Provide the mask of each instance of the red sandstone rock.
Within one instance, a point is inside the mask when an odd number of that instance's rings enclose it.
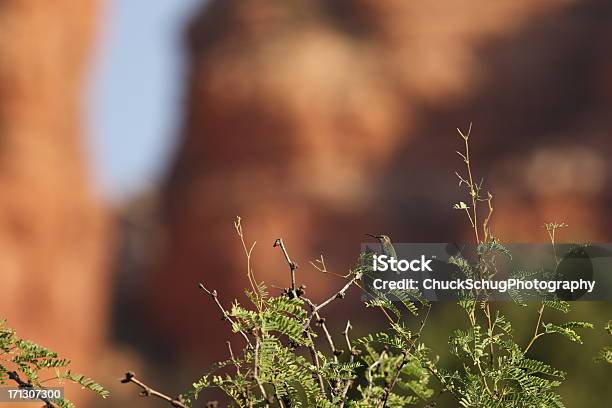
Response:
[[[197,296],[196,282],[204,281],[228,303],[246,285],[245,262],[231,223],[236,215],[242,215],[249,241],[258,240],[253,260],[256,277],[274,285],[288,285],[289,275],[280,253],[271,247],[274,239],[282,235],[294,259],[301,265],[297,278],[306,282],[314,299],[337,280],[318,275],[307,263],[324,252],[330,269],[341,273],[352,264],[364,232],[388,233],[397,241],[438,241],[470,239],[467,221],[449,207],[463,198],[452,173],[463,165],[453,151],[462,147],[454,129],[474,121],[473,153],[478,173],[490,177],[490,186],[497,195],[494,231],[507,240],[546,240],[541,224],[555,220],[578,226],[576,240],[607,237],[609,222],[600,221],[610,181],[603,151],[609,151],[610,118],[603,113],[610,105],[610,97],[602,98],[599,85],[611,78],[598,67],[610,65],[605,46],[611,35],[602,16],[612,14],[605,2],[512,1],[416,2],[398,0],[292,1],[212,1],[196,19],[189,34],[190,66],[183,137],[163,194],[163,223],[167,244],[162,263],[151,279],[150,311],[158,337],[186,348],[200,348],[204,333],[214,333],[223,326],[207,298]],[[570,166],[555,190],[537,184],[557,176],[561,164]],[[586,186],[579,186],[582,177],[589,178]]]
[[[93,21],[96,13],[95,2],[87,0],[59,0],[50,2],[9,0],[0,4],[0,316],[22,336],[52,348],[75,361],[75,369],[90,367],[106,337],[108,316],[109,256],[107,249],[108,227],[103,210],[90,189],[84,158],[80,120],[82,87],[87,55],[91,47]]]

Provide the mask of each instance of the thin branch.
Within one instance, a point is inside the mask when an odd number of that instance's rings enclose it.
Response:
[[[345,337],[346,342],[347,346],[347,350],[350,352],[352,349],[351,343],[349,337],[349,332],[351,328],[352,330],[352,326],[349,319],[349,321],[347,321],[347,324],[344,331],[342,333]]]
[[[341,299],[345,297],[346,291],[362,277],[362,273],[356,273],[341,289],[336,292],[326,300],[318,305],[314,306],[304,326],[304,330],[309,327],[313,317],[323,308],[332,302],[336,299]]]
[[[476,241],[479,245],[481,242],[478,229],[478,220],[477,203],[479,195],[480,186],[474,183],[471,167],[469,145],[469,139],[472,128],[472,123],[470,123],[467,133],[464,134],[460,129],[457,129],[464,142],[465,153],[463,154],[459,153],[465,162],[467,173],[467,184],[469,193],[472,203],[472,215],[469,219],[473,225]]]
[[[259,355],[260,341],[259,337],[256,337],[256,343],[254,351],[254,368],[253,377],[257,383],[258,386],[266,402],[266,407],[270,407],[270,398],[267,393],[259,377]]]
[[[227,345],[230,357],[238,375],[241,376],[241,370],[239,362],[236,359],[230,341],[226,341],[226,345]],[[241,394],[245,402],[249,401],[250,400],[249,395],[249,390],[250,389],[246,388],[246,391],[241,391]]]
[[[237,216],[234,225],[236,232],[240,239],[247,261],[247,276],[255,297],[258,300],[257,307],[261,309],[261,300],[259,297],[259,293],[257,289],[256,280],[252,269],[251,262],[251,258],[252,252],[256,244],[255,240],[248,249],[246,244],[242,226],[241,221],[241,217]]]
[[[534,343],[543,333],[539,333],[539,329],[543,315],[543,313],[545,306],[544,302],[543,300],[538,311],[538,317],[533,337],[531,339],[527,345],[523,353],[527,353],[527,352],[531,347]]]
[[[140,387],[143,391],[139,394],[144,397],[153,396],[163,400],[167,402],[174,407],[179,408],[189,408],[184,403],[167,395],[156,390],[150,387],[138,379],[133,372],[127,372],[121,382],[125,384],[130,382],[135,384]]]
[[[316,375],[320,388],[321,392],[325,395],[325,387],[323,379],[320,373],[320,362],[316,350],[314,346],[314,340],[311,333],[307,330],[307,337],[309,341],[308,349],[310,353],[312,361],[313,361],[317,370]]]
[[[224,319],[228,321],[233,327],[238,327],[233,320],[229,315],[229,314],[226,310],[221,304],[218,298],[216,290],[210,290],[205,287],[201,282],[198,286],[210,296],[212,297],[215,302],[222,313]],[[254,348],[247,334],[243,330],[239,330],[239,332],[243,337],[247,343],[249,347]]]
[[[367,372],[368,388],[368,399],[374,384],[372,376],[372,373],[375,368],[382,363],[386,353],[387,352],[383,350],[380,354],[377,360],[371,364],[368,368]]]
[[[275,386],[275,388],[274,397],[278,403],[279,404],[279,408],[285,408],[285,405],[283,401],[283,398],[279,395],[277,390]],[[287,402],[290,403],[290,401]]]
[[[491,235],[489,227],[489,223],[493,213],[493,208],[492,203],[493,195],[489,192],[488,192],[486,201],[488,205],[488,212],[483,224],[484,242],[488,242]]]
[[[492,321],[491,316],[492,316],[490,308],[490,302],[486,302],[484,312],[487,319],[488,329],[488,330],[492,339],[494,335],[493,331],[494,327],[494,323]],[[495,354],[494,343],[492,340],[489,345],[490,347],[490,364],[493,368],[495,361]]]
[[[325,318],[320,315],[318,311],[316,311],[316,306],[309,298],[301,297],[309,306],[313,312],[316,320],[315,322],[321,327],[324,333],[326,339],[334,356],[335,361],[338,362],[337,356],[339,353],[335,346],[334,342],[328,329],[325,323]]]
[[[334,359],[337,364],[338,360],[337,356],[342,352],[338,350],[337,350],[334,343],[330,333],[325,323],[325,318],[321,317],[318,311],[315,315],[317,322],[321,327],[325,335],[327,341],[334,356]]]
[[[318,312],[334,300],[340,298],[344,298],[345,294],[349,287],[355,283],[362,275],[361,273],[357,273],[338,291],[329,298],[320,304],[316,305],[308,299],[304,299],[311,305],[311,312],[304,326],[305,331],[310,325],[313,317],[318,316]],[[302,293],[297,292],[301,289],[296,290],[295,283],[295,269],[297,269],[297,265],[291,259],[281,238],[275,240],[273,247],[280,247],[290,268],[292,282],[291,291],[295,297],[302,297]],[[335,347],[333,347],[333,342],[331,342],[333,351],[335,351]],[[326,272],[326,268],[322,270]],[[323,269],[325,266],[323,262]],[[327,331],[326,327],[324,330]],[[330,336],[328,336],[329,340]]]
[[[349,364],[351,364],[354,362],[354,358],[357,352],[353,350],[349,337],[349,331],[352,327],[350,321],[348,321],[345,329],[342,333],[345,337],[348,352],[350,353]],[[346,397],[350,388],[355,381],[352,379],[347,379],[347,380],[341,395],[341,403],[340,408],[344,407],[346,401]]]
[[[240,374],[241,372],[240,367],[237,361],[233,352],[232,346],[230,341],[226,341],[226,345],[227,345],[230,357],[233,363],[237,370],[237,373]]]
[[[329,273],[326,266],[323,255],[321,254],[319,259],[317,259],[314,261],[310,261],[310,264],[316,269],[323,273]]]
[[[296,288],[295,270],[298,268],[298,265],[290,259],[290,258],[283,241],[282,238],[279,238],[274,241],[273,247],[279,246],[282,251],[285,258],[290,268],[291,282],[291,290],[295,292]]]
[[[557,229],[567,228],[569,226],[563,222],[559,223],[555,222],[551,222],[544,225],[545,228],[549,236],[551,243],[556,263],[558,266],[559,262],[556,251],[556,243],[555,234]]]
[[[401,372],[404,367],[408,362],[408,354],[405,350],[402,353],[402,359],[400,363],[395,371],[393,379],[390,385],[386,386],[385,391],[382,400],[382,407],[387,408],[388,404],[388,399],[392,391],[400,377]]]
[[[320,374],[320,365],[311,333],[308,329],[312,320],[312,316],[316,318],[316,323],[320,325],[334,357],[334,361],[338,364],[338,356],[342,353],[335,346],[333,339],[325,323],[325,318],[322,317],[316,309],[316,305],[309,299],[305,297],[301,298],[310,306],[312,315],[308,320],[306,326],[304,326],[304,330],[310,342],[309,349],[311,357],[317,368],[317,377],[322,392],[325,393],[325,388],[322,376]]]
[[[322,254],[321,253],[320,258],[319,258],[309,262],[311,266],[312,266],[318,271],[324,274],[330,274],[345,279],[349,277],[351,273],[349,270],[349,273],[345,275],[342,275],[338,273],[329,271],[326,266],[324,258]]]
[[[559,263],[556,251],[556,246],[555,233],[557,229],[565,228],[568,226],[564,222],[560,223],[555,222],[551,222],[544,225],[545,228],[549,236],[557,266]],[[539,333],[539,330],[545,306],[544,300],[542,301],[540,307],[538,311],[538,317],[535,329],[534,334],[524,350],[524,354],[529,350],[536,340],[545,333]]]
[[[489,207],[489,212],[482,225],[485,242],[488,238],[488,224],[493,210],[491,201],[493,196],[489,193],[487,199],[483,199],[480,195],[483,182],[478,183],[474,181],[471,165],[469,139],[472,128],[472,123],[470,123],[467,133],[464,134],[460,129],[457,129],[464,142],[465,153],[461,156],[463,157],[467,173],[467,179],[460,179],[460,186],[462,181],[465,182],[472,204],[471,210],[472,214],[469,214],[469,209],[465,209],[473,228],[475,236],[476,244],[479,245],[483,242],[480,237],[479,230],[480,226],[478,222],[478,201],[488,201]],[[492,395],[492,393],[482,370],[480,358],[476,358],[475,362],[484,385],[488,393]],[[476,301],[469,315],[471,324],[473,327],[476,323],[476,317],[475,315]],[[491,331],[490,308],[489,303],[485,301],[485,313],[488,318],[488,326]],[[493,357],[494,348],[491,343],[491,357]]]
[[[30,389],[34,386],[30,383],[22,380],[19,375],[16,371],[9,371],[7,374],[9,379],[13,380],[17,384],[20,389]],[[39,400],[45,403],[45,408],[59,408],[59,406],[53,402],[46,398],[38,397]]]

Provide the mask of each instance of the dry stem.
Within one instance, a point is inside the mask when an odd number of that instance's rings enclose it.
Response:
[[[163,400],[167,402],[174,407],[181,408],[187,408],[189,407],[179,400],[171,397],[152,388],[136,378],[135,374],[132,372],[127,372],[124,377],[121,381],[121,383],[133,383],[143,389],[140,395],[144,397],[153,396]]]

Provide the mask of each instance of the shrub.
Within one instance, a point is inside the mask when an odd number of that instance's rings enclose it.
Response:
[[[103,398],[107,398],[108,392],[102,386],[84,375],[72,373],[70,369],[70,361],[61,357],[57,353],[30,341],[18,337],[13,329],[7,327],[5,321],[0,321],[0,385],[12,385],[21,389],[42,388],[52,386],[60,386],[66,381],[78,384],[83,388],[91,391]],[[70,401],[64,398],[53,401],[41,398],[46,407],[59,407],[64,408],[75,407]],[[43,375],[47,378],[42,379]]]
[[[296,282],[295,272],[297,265],[291,259],[282,239],[275,242],[287,263],[292,284],[279,295],[270,295],[265,284],[257,280],[250,266],[252,247],[245,240],[239,216],[234,225],[247,259],[248,305],[233,303],[226,307],[216,291],[200,284],[202,291],[209,296],[232,331],[242,336],[243,344],[237,348],[227,341],[228,358],[216,364],[193,384],[192,389],[174,399],[143,384],[133,373],[127,373],[122,382],[135,383],[143,389],[145,394],[162,398],[175,407],[190,407],[209,388],[218,388],[228,397],[230,407],[402,407],[415,404],[433,408],[440,393],[450,393],[461,407],[564,407],[557,389],[567,374],[546,363],[529,357],[528,352],[537,340],[549,334],[559,334],[572,341],[581,342],[578,330],[593,327],[587,322],[546,322],[547,310],[569,312],[570,304],[557,298],[540,301],[535,318],[537,322],[529,339],[515,339],[511,323],[484,293],[470,293],[457,303],[467,319],[464,327],[455,330],[449,341],[449,351],[462,368],[451,371],[440,368],[434,354],[420,338],[426,326],[432,304],[400,292],[379,296],[365,303],[367,307],[379,310],[388,320],[388,329],[353,339],[351,321],[345,322],[343,333],[330,333],[324,312],[328,305],[343,298],[348,290],[363,289],[360,279],[372,273],[366,254],[362,254],[355,267],[344,278],[346,282],[322,302],[316,303],[306,295],[305,288]],[[465,165],[465,175],[457,173],[459,185],[466,188],[468,201],[455,204],[455,209],[465,212],[473,230],[479,258],[473,261],[457,257],[452,261],[471,277],[491,277],[495,272],[495,257],[509,255],[508,251],[490,231],[489,224],[493,212],[492,193],[483,191],[482,182],[476,183],[472,171],[469,144],[470,132],[459,132],[465,149],[459,153]],[[567,226],[562,223],[550,223],[545,226],[554,249],[556,231]],[[323,272],[328,272],[322,258],[311,264]],[[217,402],[208,401],[207,407],[219,406]],[[601,353],[605,360],[610,350]]]

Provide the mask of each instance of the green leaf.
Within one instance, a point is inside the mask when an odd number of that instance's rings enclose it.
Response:
[[[79,374],[72,374],[69,370],[68,372],[60,374],[59,378],[68,380],[75,383],[79,384],[83,389],[87,389],[97,394],[103,398],[107,398],[110,393],[99,384],[92,379],[83,375]]]
[[[570,322],[558,325],[551,323],[542,323],[546,333],[557,333],[562,335],[572,341],[582,344],[582,340],[580,336],[574,329],[579,328],[593,328],[592,324],[584,322]]]
[[[548,301],[544,301],[544,306],[553,309],[555,309],[562,312],[563,313],[568,313],[570,309],[570,305],[569,302],[560,300],[546,300]]]

